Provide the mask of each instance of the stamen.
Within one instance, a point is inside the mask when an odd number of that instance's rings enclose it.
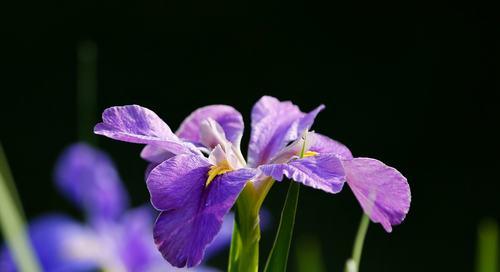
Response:
[[[208,172],[208,178],[207,178],[205,186],[207,186],[214,180],[216,176],[232,171],[234,171],[233,170],[225,160],[224,162],[223,162],[219,165],[215,165],[211,166],[209,171]]]
[[[317,155],[320,153],[313,151],[308,151],[304,153],[302,157],[304,158],[308,157],[312,157]]]

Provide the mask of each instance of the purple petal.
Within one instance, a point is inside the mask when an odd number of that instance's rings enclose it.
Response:
[[[355,195],[362,207],[365,213],[369,215],[372,221],[381,224],[387,232],[392,232],[392,225],[400,224],[404,219],[410,207],[411,195],[409,186],[405,177],[394,168],[388,166],[377,160],[368,158],[355,158],[355,159],[343,161],[344,166],[347,178],[347,183]]]
[[[331,153],[336,154],[339,158],[344,159],[351,159],[353,158],[352,154],[348,148],[343,144],[328,137],[317,133],[310,133],[309,138],[312,144],[310,151],[314,151],[320,153]]]
[[[93,131],[97,134],[103,135],[113,139],[127,142],[143,144],[151,144],[162,148],[175,154],[192,153],[197,153],[197,150],[191,145],[183,142],[173,133],[166,123],[162,120],[152,111],[146,108],[136,105],[128,105],[126,106],[119,106],[108,108],[103,112],[102,116],[103,122],[96,125]]]
[[[264,174],[273,177],[276,181],[281,181],[284,175],[285,176],[312,188],[319,189],[331,193],[338,193],[342,188],[345,180],[345,176],[341,161],[333,154],[323,154],[321,155],[298,159],[293,159],[287,163],[279,164],[269,164],[260,166],[259,168]]]
[[[154,169],[148,177],[148,188],[151,193],[153,205],[163,211],[158,218],[154,228],[154,239],[163,257],[176,267],[195,266],[201,262],[205,249],[219,231],[222,225],[224,215],[228,213],[247,181],[255,175],[255,171],[250,169],[242,169],[226,173],[215,178],[209,186],[205,186],[208,169],[205,159],[194,156],[179,155],[164,162]]]
[[[143,159],[149,162],[158,164],[170,158],[175,155],[171,152],[167,151],[164,149],[160,147],[158,147],[154,145],[146,145],[142,150],[140,155],[142,159]]]
[[[181,208],[185,205],[191,205],[191,200],[196,192],[200,194],[205,184],[211,164],[203,156],[189,155],[178,155],[167,160],[160,164],[151,171],[147,180],[147,186],[151,196],[151,202],[155,208],[162,211],[169,210],[173,210]]]
[[[252,128],[248,153],[248,164],[253,167],[266,163],[291,141],[295,140],[301,136],[304,131],[308,130],[311,126],[317,113],[323,109],[323,106],[320,106],[308,114],[304,114],[297,106],[288,101],[282,102],[275,98],[268,96],[264,96],[253,107],[251,116],[252,120]]]
[[[244,126],[243,119],[240,113],[231,106],[223,105],[210,105],[197,109],[186,118],[181,124],[176,133],[181,138],[197,143],[201,141],[199,128],[201,123],[208,118],[215,120],[223,129],[226,136],[229,141],[238,145],[242,136]]]
[[[122,182],[111,159],[103,152],[83,143],[79,143],[71,146],[66,149],[58,160],[55,171],[55,177],[56,183],[60,190],[71,200],[87,212],[92,218],[117,218],[125,209],[128,203],[127,194],[122,186]]]
[[[231,241],[233,231],[234,223],[234,213],[229,213],[224,216],[222,225],[220,230],[217,234],[214,239],[209,245],[206,250],[205,254],[205,258],[209,258],[215,255],[219,252],[228,247]]]
[[[89,231],[77,223],[66,217],[58,215],[51,215],[35,219],[29,226],[29,234],[36,256],[37,256],[43,271],[90,271],[97,268],[97,262],[81,259],[76,256],[69,246],[73,240],[77,240],[87,239],[90,235]],[[9,252],[4,247],[0,259],[0,271],[17,271]]]

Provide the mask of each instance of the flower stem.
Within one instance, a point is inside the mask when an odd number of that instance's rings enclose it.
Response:
[[[22,271],[31,271],[35,272],[40,271],[39,266],[29,242],[21,213],[18,209],[20,209],[20,203],[17,208],[13,194],[15,194],[15,190],[9,190],[8,187],[9,179],[7,162],[3,152],[3,149],[0,143],[0,165],[2,170],[0,174],[0,226],[7,244],[19,270]],[[14,188],[13,182],[10,187]]]
[[[260,208],[258,199],[255,196],[256,192],[252,184],[248,183],[240,195],[236,204],[237,208],[236,212],[234,229],[230,251],[230,257],[228,271],[233,272],[258,272],[259,256],[260,226],[259,212]]]
[[[369,225],[369,218],[364,212],[361,219],[361,220],[355,240],[352,254],[352,258],[347,262],[346,267],[346,271],[352,272],[356,272],[359,271],[359,268],[361,257],[364,242]]]

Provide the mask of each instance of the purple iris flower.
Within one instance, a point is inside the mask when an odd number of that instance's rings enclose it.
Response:
[[[331,193],[340,192],[347,177],[349,185],[357,190],[357,199],[365,197],[366,190],[371,192],[381,184],[370,184],[374,177],[368,176],[355,164],[361,160],[342,156],[344,151],[326,141],[312,141],[308,138],[320,138],[309,132],[317,114],[325,107],[321,105],[309,113],[305,113],[289,101],[280,101],[274,97],[264,96],[254,105],[251,115],[251,130],[247,164],[240,150],[240,142],[244,126],[241,114],[232,107],[224,105],[206,106],[195,111],[183,121],[176,133],[151,110],[135,105],[111,107],[102,112],[103,122],[96,125],[95,133],[118,140],[146,145],[140,156],[151,163],[146,175],[148,188],[153,206],[161,211],[154,228],[155,241],[164,258],[176,267],[195,266],[201,262],[205,249],[220,230],[223,216],[228,213],[245,185],[249,183],[254,187],[257,194],[266,194],[274,179],[280,181],[284,176],[308,186]],[[398,200],[387,199],[380,202],[380,216],[375,218],[381,222],[389,214],[401,219]],[[370,215],[375,216],[377,204]],[[382,198],[384,194],[380,192],[376,199]],[[394,179],[388,179],[389,184]]]
[[[83,224],[63,215],[46,215],[31,222],[29,226],[29,234],[35,251],[40,261],[44,271],[93,271],[100,268],[106,271],[178,271],[165,262],[157,250],[152,240],[153,211],[149,208],[143,207],[126,210],[128,206],[126,193],[122,185],[121,180],[110,158],[104,153],[85,144],[76,144],[69,147],[61,156],[56,166],[55,175],[56,184],[63,194],[86,213],[88,220],[87,224]],[[15,267],[9,252],[3,248],[0,254],[0,271],[16,271]],[[212,254],[228,246],[231,234],[221,232],[216,241],[209,249]],[[215,271],[214,269],[199,266],[195,271]],[[229,214],[224,223],[230,227],[233,219]]]

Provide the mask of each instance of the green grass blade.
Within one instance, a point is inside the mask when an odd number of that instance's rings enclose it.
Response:
[[[276,237],[264,270],[266,272],[277,272],[286,271],[289,252],[292,237],[299,194],[300,184],[296,182],[290,182],[290,184],[283,209]]]
[[[3,149],[0,143],[0,163],[2,171],[0,174],[0,226],[6,242],[16,264],[20,271],[33,272],[40,271],[39,266],[32,249],[24,226],[22,217],[16,206],[21,206],[14,203],[16,198],[11,195],[15,193],[15,189],[9,192],[8,181],[9,177],[7,173],[4,169],[7,169],[7,161],[4,155]]]

